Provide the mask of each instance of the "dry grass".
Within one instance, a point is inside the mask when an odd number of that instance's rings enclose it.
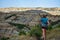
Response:
[[[47,31],[47,40],[59,40],[60,38],[60,28],[56,28],[50,31]]]

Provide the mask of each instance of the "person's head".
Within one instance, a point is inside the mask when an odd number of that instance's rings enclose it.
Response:
[[[44,18],[45,18],[48,16],[46,15],[41,16]]]

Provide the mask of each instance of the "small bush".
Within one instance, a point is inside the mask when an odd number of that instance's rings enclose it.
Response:
[[[32,29],[30,31],[30,35],[33,36],[34,35],[38,37],[41,37],[42,33],[42,31],[40,27],[38,26],[34,26],[36,27],[32,27]]]
[[[19,29],[22,29],[27,26],[23,24],[21,24],[9,22],[9,24],[15,26]]]
[[[26,35],[26,32],[22,30],[19,32],[19,35]]]
[[[49,25],[47,29],[48,30],[52,30],[52,28],[53,30],[52,25]]]
[[[2,37],[1,40],[8,40],[10,38],[8,37]]]

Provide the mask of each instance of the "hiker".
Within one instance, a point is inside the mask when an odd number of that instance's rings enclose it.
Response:
[[[40,20],[40,24],[42,28],[42,39],[45,40],[46,40],[46,30],[49,24],[49,22],[47,16],[48,15],[43,15]]]

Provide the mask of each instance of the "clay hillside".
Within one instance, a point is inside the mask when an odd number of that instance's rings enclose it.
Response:
[[[53,28],[55,27],[59,24],[60,25],[60,8],[41,8],[41,7],[37,7],[37,8],[14,8],[14,7],[11,7],[11,8],[0,8],[0,38],[1,38],[2,35],[4,37],[5,36],[5,37],[8,37],[11,38],[10,40],[19,40],[20,39],[20,40],[24,40],[24,39],[28,40],[28,39],[31,40],[30,36],[25,36],[23,35],[23,36],[20,36],[19,33],[20,33],[21,29],[24,30],[25,32],[29,34],[29,28],[32,28],[32,27],[37,25],[40,23],[38,22],[40,19],[42,15],[47,15],[48,18],[49,18],[49,20],[53,23],[51,24]],[[48,35],[49,37],[48,39],[54,36],[55,34],[52,35],[52,33],[51,33],[51,36],[50,35]],[[35,37],[32,36],[32,40],[36,40]],[[57,33],[59,34],[60,32],[57,31]],[[54,34],[57,29],[56,30],[54,30]],[[57,36],[59,38],[60,36]],[[24,29],[22,29],[23,27]],[[53,40],[53,38],[51,40]],[[24,34],[24,33],[21,33]],[[6,36],[6,35],[8,35]],[[60,27],[60,26],[59,27]],[[19,28],[20,28],[20,29]],[[60,29],[59,30],[60,30]],[[40,30],[39,30],[40,31]],[[34,32],[34,31],[33,31]],[[37,32],[37,31],[36,31]],[[52,32],[53,32],[53,31]],[[22,38],[21,38],[22,37]],[[27,38],[28,37],[28,38]],[[55,37],[54,37],[55,38]],[[21,38],[21,39],[20,38]],[[30,38],[30,39],[29,38]],[[0,39],[1,40],[1,39]],[[60,40],[60,39],[59,40]]]
[[[52,22],[59,20],[60,20],[60,8],[15,8],[11,7],[13,8],[0,8],[0,21],[3,22],[13,22],[21,24],[26,24],[33,25],[38,24],[38,21],[43,14],[46,14],[48,16],[49,20],[54,21]]]

